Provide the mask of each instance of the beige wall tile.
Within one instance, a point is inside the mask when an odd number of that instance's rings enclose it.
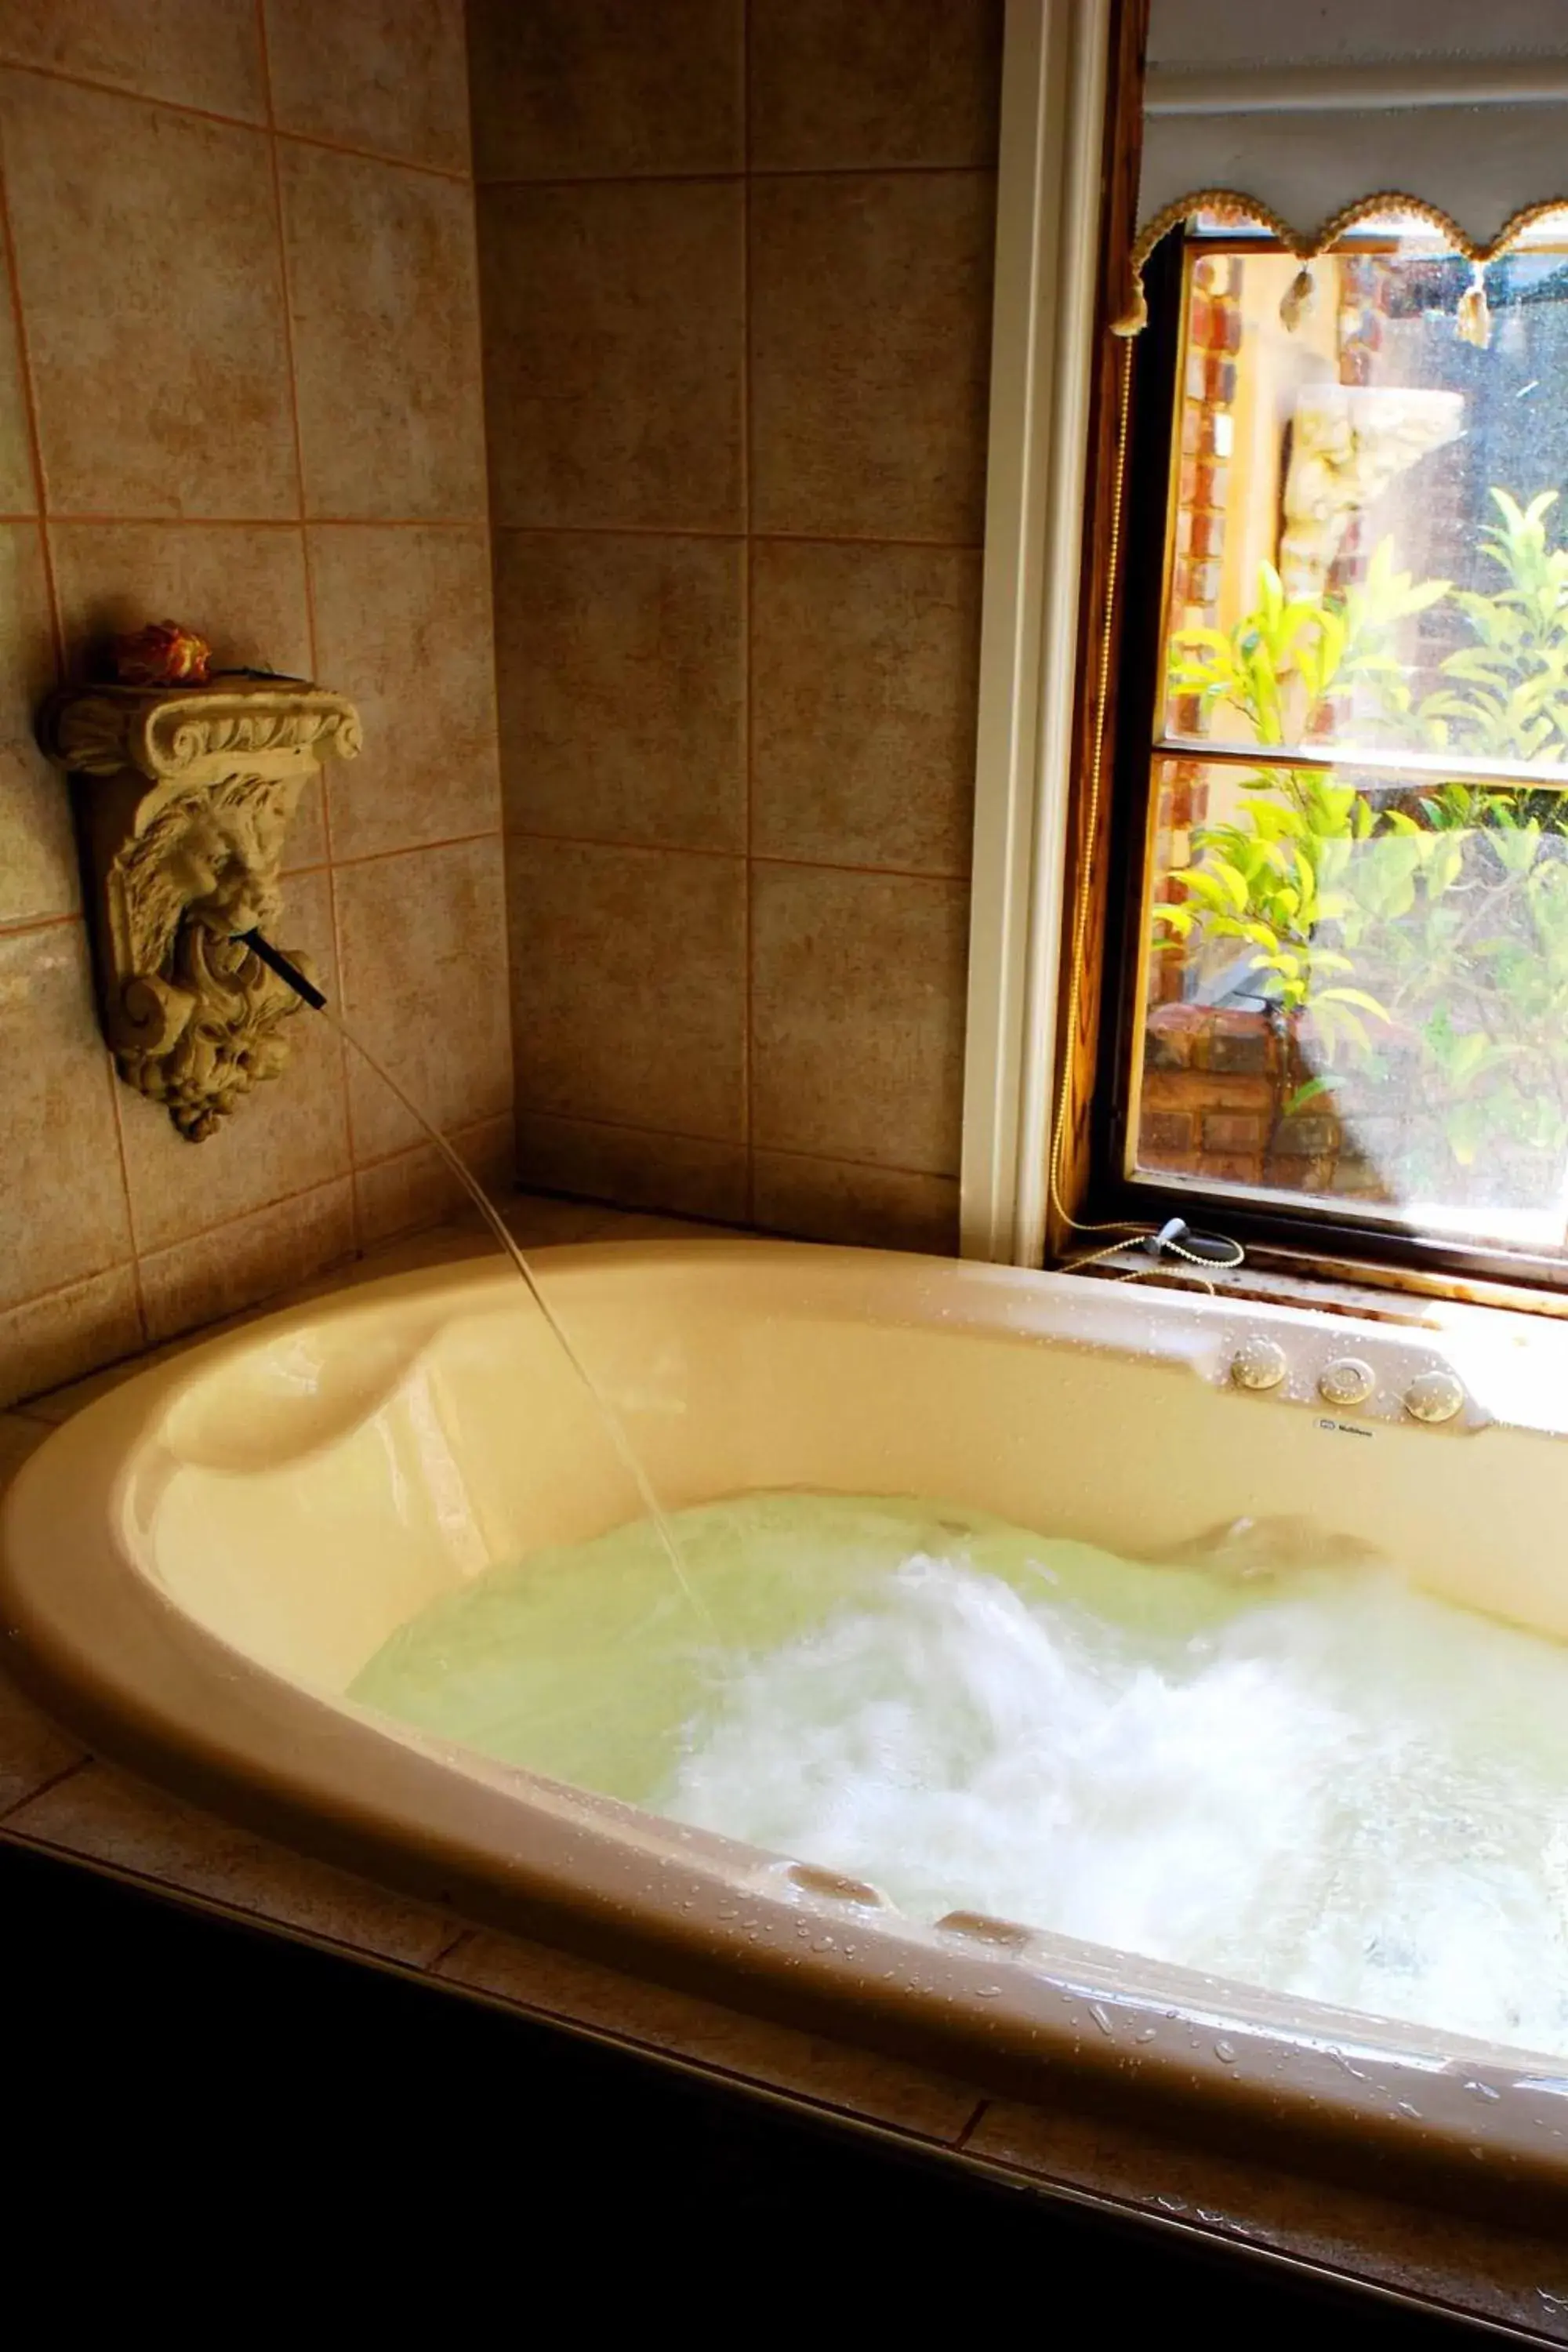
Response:
[[[443,169],[466,173],[469,159],[463,0],[265,0],[274,119],[279,128]]]
[[[38,510],[39,501],[26,401],[15,304],[8,264],[0,268],[0,512],[12,515],[33,514]]]
[[[153,1882],[186,1891],[293,1928],[414,1967],[427,1965],[452,1937],[453,1922],[318,1862],[300,1856],[132,1780],[109,1767],[94,1764],[37,1797],[9,1818],[6,1829],[61,1851],[111,1864]]]
[[[507,865],[519,1107],[738,1142],[743,1136],[743,867],[739,860],[689,853],[590,846],[529,838],[510,845]]]
[[[755,170],[989,164],[996,158],[1004,0],[751,0],[749,53],[752,163]]]
[[[5,1181],[0,1190],[0,1307],[14,1306],[117,1265],[130,1255],[130,1234],[110,1089],[110,1065],[98,1030],[82,925],[68,922],[0,936],[0,1114],[3,1122]]]
[[[471,1263],[477,1259],[499,1263],[500,1244],[472,1208],[437,1226],[387,1241],[378,1240],[344,1276],[353,1285],[433,1265]],[[518,1245],[531,1255],[537,1250],[594,1239],[616,1222],[617,1213],[596,1203],[517,1194],[510,1173],[504,1182],[499,1176],[491,1188],[493,1200]],[[372,1178],[422,1158],[421,1154],[406,1154],[365,1174]],[[493,1134],[493,1125],[469,1133],[472,1138]]]
[[[543,534],[507,530],[498,533],[496,648],[510,825],[531,831],[659,845],[742,849],[745,828],[744,550],[739,540],[608,534]]]
[[[56,681],[54,645],[39,530],[33,523],[0,525],[0,623],[7,656],[0,677],[0,925],[26,922],[72,912],[79,903],[79,883],[68,786],[63,774],[47,761],[36,743],[35,724],[40,705]]]
[[[959,1193],[956,1179],[760,1150],[754,1163],[755,1220],[761,1229],[826,1243],[952,1255],[957,1249]]]
[[[300,797],[285,844],[280,867],[283,876],[324,865],[327,856],[324,806],[324,790],[319,772],[307,780]]]
[[[981,575],[980,553],[960,549],[854,546],[760,541],[752,553],[752,846],[760,854],[843,865],[883,866],[952,877],[969,870],[973,816]]]
[[[917,173],[757,179],[752,191],[752,382],[753,517],[759,530],[979,542],[983,533],[994,183],[987,173]]]
[[[328,1024],[303,1008],[286,1025],[290,1061],[279,1076],[257,1087],[212,1137],[195,1146],[178,1135],[163,1108],[125,1089],[121,1112],[133,1234],[139,1252],[155,1251],[349,1172],[343,1051],[338,1034]],[[310,959],[330,1002],[339,993],[328,877],[319,872],[297,877],[287,887],[275,937],[287,952],[299,948]]]
[[[521,1248],[530,1250],[595,1240],[614,1227],[617,1221],[616,1213],[600,1204],[518,1193],[505,1204],[508,1226]]]
[[[485,527],[397,529],[347,525],[312,527],[310,533],[319,662],[322,677],[354,698],[363,719],[364,749],[356,761],[331,763],[326,776],[333,856],[346,860],[495,830],[500,823],[489,549]]]
[[[523,1112],[518,1119],[518,1168],[521,1181],[618,1204],[724,1222],[741,1221],[746,1213],[747,1173],[745,1152],[738,1146]]]
[[[752,874],[752,1097],[756,1143],[933,1174],[953,1174],[958,1165],[968,898],[964,887],[946,882],[761,864]]]
[[[51,523],[50,535],[69,673],[76,679],[105,675],[111,637],[155,619],[173,617],[195,628],[210,641],[218,665],[265,667],[300,677],[310,675],[311,651],[302,535],[298,526],[95,521]]]
[[[100,1363],[79,1377],[67,1377],[65,1384],[29,1391],[17,1408],[20,1414],[51,1427],[61,1425],[100,1397],[110,1393],[141,1370],[162,1360],[171,1350],[164,1349],[138,1349],[133,1355],[120,1354],[114,1360]],[[112,1285],[120,1278],[116,1276],[94,1278],[98,1283]],[[131,1280],[131,1269],[124,1269],[126,1282]],[[134,1328],[140,1335],[139,1320]]]
[[[734,529],[742,522],[742,198],[739,181],[480,190],[479,223],[492,507],[498,523],[519,525]]]
[[[506,1114],[511,1096],[503,870],[500,838],[492,836],[343,866],[335,875],[344,1017],[443,1132],[454,1132]],[[418,1129],[379,1078],[351,1050],[349,1070],[352,1134],[356,1166],[363,1167],[416,1143]]]
[[[298,510],[275,208],[268,142],[262,134],[86,89],[10,71],[0,78],[0,123],[48,498],[54,511],[132,515],[282,516]]]
[[[0,1818],[5,1815],[83,1759],[80,1744],[40,1711],[5,1675],[0,1673]]]
[[[537,1945],[495,1935],[467,1936],[438,1965],[437,1974],[540,2013],[584,2023],[637,2045],[661,2050],[756,2084],[785,2091],[932,2139],[953,2140],[961,2134],[978,2103],[972,2089],[902,2063],[768,2021]]]
[[[360,1239],[364,1247],[468,1210],[471,1204],[464,1189],[433,1148],[425,1147],[398,1155],[356,1174]],[[515,1174],[516,1150],[513,1122],[509,1115],[454,1133],[448,1140],[480,1183],[505,1208]]]
[[[182,1240],[141,1260],[140,1269],[148,1336],[154,1344],[210,1323],[305,1281],[351,1254],[354,1245],[351,1186],[346,1178]]]
[[[134,1272],[127,1264],[82,1283],[53,1292],[0,1314],[0,1404],[29,1398],[79,1378],[93,1369],[127,1357],[142,1345],[143,1334]]]
[[[144,96],[259,122],[266,109],[258,21],[253,0],[0,0],[0,58],[119,86]]]
[[[279,152],[307,513],[322,518],[479,520],[486,509],[471,192],[467,186],[396,166],[284,142]]]
[[[481,179],[517,180],[713,172],[739,169],[742,156],[742,0],[533,0],[522,9],[512,0],[470,0],[468,14],[476,168]]]

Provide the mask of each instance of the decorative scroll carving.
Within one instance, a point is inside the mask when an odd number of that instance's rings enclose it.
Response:
[[[47,710],[39,731],[47,751],[71,772],[90,881],[100,1017],[121,1078],[167,1110],[179,1133],[194,1142],[208,1137],[255,1084],[279,1075],[289,1055],[281,1024],[300,1009],[299,999],[236,936],[252,929],[269,929],[279,912],[278,877],[287,828],[304,782],[325,757],[354,758],[362,745],[358,715],[351,702],[300,684],[235,688],[220,679],[208,687],[175,690],[96,687],[61,696]],[[309,972],[308,958],[289,949],[290,959]]]
[[[1321,593],[1352,515],[1370,507],[1394,480],[1419,459],[1458,436],[1463,425],[1463,394],[1439,390],[1363,387],[1325,383],[1307,387],[1298,395],[1293,422],[1291,455],[1284,489],[1279,571],[1287,594],[1292,598],[1314,598]]]

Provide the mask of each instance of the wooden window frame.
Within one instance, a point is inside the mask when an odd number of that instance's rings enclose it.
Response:
[[[1452,1287],[1468,1297],[1479,1282],[1548,1299],[1568,1297],[1568,1255],[1413,1231],[1373,1213],[1351,1215],[1326,1202],[1318,1207],[1126,1174],[1145,966],[1140,950],[1151,847],[1151,767],[1162,746],[1163,662],[1187,246],[1174,235],[1157,249],[1145,271],[1149,315],[1132,366],[1114,697],[1106,716],[1107,821],[1090,883],[1100,914],[1091,929],[1098,954],[1084,983],[1098,992],[1097,1062],[1079,1080],[1087,1134],[1068,1208],[1086,1223],[1154,1224],[1179,1214],[1237,1240],[1253,1260],[1301,1273],[1318,1264],[1339,1277],[1354,1269],[1381,1286]],[[1071,1257],[1073,1235],[1063,1223],[1054,1239],[1059,1257]],[[1271,239],[1258,239],[1247,250],[1279,251]],[[1194,761],[1205,757],[1197,744],[1181,747]]]
[[[1386,1224],[1124,1174],[1138,1002],[1139,953],[1163,626],[1184,254],[1174,236],[1156,250],[1145,272],[1150,321],[1130,348],[1108,326],[1124,310],[1136,189],[1148,0],[1007,0],[962,1186],[963,1254],[1027,1266],[1062,1266],[1131,1225],[1143,1230],[1180,1214],[1244,1244],[1248,1266],[1225,1286],[1299,1297],[1304,1280],[1568,1313],[1568,1259],[1390,1229]],[[1125,401],[1127,463],[1120,535],[1111,529],[1117,447]],[[1088,831],[1097,740],[1102,782],[1093,838]],[[1102,712],[1096,689],[1102,672],[1115,683]],[[1068,988],[1080,923],[1079,987]]]

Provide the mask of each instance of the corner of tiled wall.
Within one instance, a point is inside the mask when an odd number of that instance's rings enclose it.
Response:
[[[525,1182],[828,1239],[954,1245],[1002,0],[469,0],[521,1166]]]
[[[472,191],[462,0],[0,0],[0,103],[5,279],[0,304],[0,572],[11,621],[0,698],[0,1399],[24,1394],[265,1296],[445,1205],[433,1159],[325,1028],[296,1024],[294,1067],[210,1143],[184,1145],[161,1113],[114,1083],[95,1026],[66,792],[32,747],[32,712],[58,674],[78,674],[107,631],[169,612],[205,631],[222,657],[305,673],[356,696],[365,714],[365,754],[303,803],[290,838],[283,936],[312,951],[353,1022],[491,1171],[511,1172],[510,1053]]]

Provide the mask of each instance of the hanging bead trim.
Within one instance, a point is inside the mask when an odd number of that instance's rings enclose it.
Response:
[[[1416,216],[1436,230],[1447,247],[1477,265],[1477,276],[1461,300],[1458,326],[1465,339],[1484,348],[1489,340],[1490,321],[1479,267],[1501,255],[1534,222],[1568,208],[1568,195],[1537,203],[1511,216],[1495,240],[1474,241],[1439,207],[1400,192],[1385,191],[1362,198],[1332,215],[1313,233],[1303,236],[1264,203],[1233,190],[1210,188],[1191,192],[1165,206],[1141,231],[1129,256],[1129,276],[1120,314],[1112,321],[1113,333],[1135,336],[1148,321],[1142,279],[1142,268],[1158,243],[1195,213],[1214,213],[1224,218],[1248,221],[1268,231],[1304,265],[1285,300],[1289,303],[1310,274],[1304,266],[1328,251],[1337,240],[1360,222],[1394,213]],[[1304,296],[1294,320],[1306,314]]]

